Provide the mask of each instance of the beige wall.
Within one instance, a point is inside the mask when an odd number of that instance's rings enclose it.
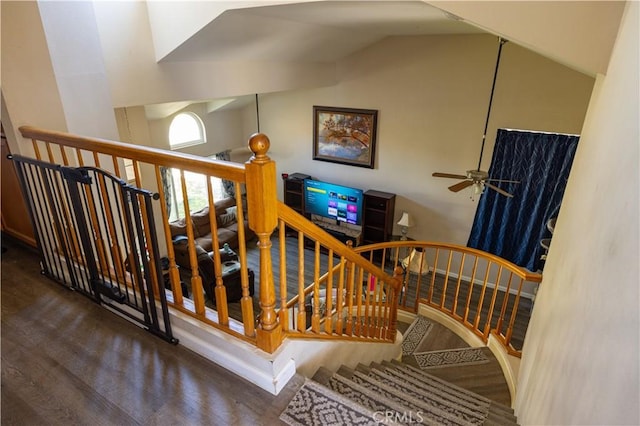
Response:
[[[567,1],[561,0],[533,1],[454,1],[429,1],[430,4],[464,18],[465,22],[470,23],[506,37],[559,62],[591,75],[605,72],[624,7],[624,1]]]
[[[477,166],[498,44],[497,38],[490,35],[391,37],[339,63],[338,70],[340,83],[331,87],[263,95],[260,99],[261,130],[271,138],[271,156],[276,160],[279,173],[304,172],[320,179],[365,189],[374,189],[397,193],[396,222],[404,209],[414,216],[417,226],[409,230],[409,236],[419,239],[466,244],[477,201],[471,201],[467,192],[453,194],[446,188],[457,181],[430,177],[434,171],[460,173]],[[483,164],[485,169],[489,166],[496,127],[504,127],[572,133],[580,133],[594,80],[511,43],[505,46],[496,90]],[[379,113],[378,139],[375,170],[312,160],[312,105],[319,105],[377,109]]]
[[[334,64],[219,61],[215,62],[194,61],[190,62],[156,62],[154,47],[146,2],[138,1],[93,2],[96,13],[96,21],[104,54],[105,67],[109,78],[110,93],[114,107],[134,106],[178,101],[222,98],[302,87],[310,87],[335,83],[335,69]],[[190,6],[213,13],[218,7],[210,7],[205,4],[215,2],[190,2]],[[177,7],[188,10],[179,2],[171,2],[166,5],[154,5],[158,7]],[[168,33],[173,35],[176,24],[164,27],[172,29]]]
[[[12,153],[31,153],[31,146],[23,142],[18,130],[20,126],[29,125],[55,129],[63,131],[67,130],[62,104],[56,82],[38,7],[37,2],[1,1],[0,5],[1,9],[2,57],[2,96],[5,109],[2,118],[6,130],[13,129],[13,133],[6,133]],[[11,126],[7,125],[9,118]]]
[[[639,3],[630,1],[606,76],[599,76],[589,109],[545,268],[545,273],[523,350],[516,409],[521,424],[591,424],[595,425],[640,424],[639,357],[639,215],[639,147],[640,133],[638,128],[640,83],[639,52]]]
[[[207,112],[206,103],[197,103],[183,109],[178,112],[163,119],[151,120],[148,123],[154,146],[164,149],[170,149],[168,134],[170,125],[174,117],[180,112],[193,112],[202,120],[206,130],[207,143],[205,144],[182,148],[179,151],[196,155],[205,156],[210,156],[222,151],[240,146],[245,138],[242,133],[243,127],[241,110],[224,110],[211,112]]]

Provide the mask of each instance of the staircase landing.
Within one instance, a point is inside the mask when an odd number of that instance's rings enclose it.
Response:
[[[428,369],[428,373],[499,403],[507,406],[511,406],[511,398],[508,386],[501,367],[498,361],[490,350],[486,347],[480,349],[489,361],[485,363],[468,365],[456,365],[449,367]],[[417,351],[434,351],[463,348],[469,348],[468,344],[449,329],[431,319],[432,327]],[[416,361],[410,356],[404,356],[402,362],[418,368]],[[398,329],[404,336],[410,324],[399,321]]]

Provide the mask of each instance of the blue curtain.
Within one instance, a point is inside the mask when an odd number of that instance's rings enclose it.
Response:
[[[485,189],[480,199],[469,239],[468,246],[495,254],[532,271],[539,270],[541,250],[540,239],[550,236],[545,225],[549,219],[557,216],[560,206],[575,153],[579,137],[574,135],[553,134],[499,129],[497,136],[491,165],[488,171],[490,177],[496,179],[517,180],[520,184],[493,183],[515,196],[511,198],[499,194],[491,189]]]

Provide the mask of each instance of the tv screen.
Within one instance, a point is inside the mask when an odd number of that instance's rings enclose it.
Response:
[[[310,179],[305,179],[304,184],[305,208],[305,213],[317,215],[330,218],[350,224],[361,225],[362,221],[363,201],[363,190]]]

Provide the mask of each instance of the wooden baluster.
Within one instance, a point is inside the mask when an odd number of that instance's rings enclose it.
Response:
[[[183,198],[183,202],[185,214],[185,220],[188,243],[188,248],[191,270],[191,278],[192,296],[195,307],[195,313],[199,315],[204,315],[205,311],[204,296],[203,292],[202,279],[199,274],[199,270],[195,245],[195,240],[193,226],[190,214],[189,202],[188,202],[186,181],[183,170],[180,170],[180,174]]]
[[[298,240],[298,312],[296,324],[297,326],[297,330],[304,333],[306,330],[306,316],[305,297],[304,290],[305,286],[304,267],[304,258],[305,254],[304,247],[304,233],[299,230],[297,242]],[[313,297],[317,297],[316,293]],[[317,306],[317,301],[315,303]]]
[[[319,283],[320,255],[320,244],[317,240],[315,243],[314,262],[314,282],[313,284],[314,288],[313,292],[314,296],[314,305],[311,324],[312,330],[315,334],[320,332],[320,304],[319,300],[320,287]],[[325,293],[325,307],[326,305],[326,300],[331,296]]]
[[[333,316],[332,312],[334,308],[333,303],[333,250],[329,248],[328,257],[328,270],[326,291],[327,291],[326,311],[325,320],[325,332],[331,335],[333,326],[332,322]]]
[[[48,162],[54,164],[55,164],[55,157],[54,157],[50,142],[45,142],[46,152],[47,150]]]
[[[209,218],[210,232],[212,239],[212,248],[214,256],[212,260],[214,267],[215,280],[214,287],[215,298],[219,324],[228,326],[229,322],[228,307],[226,291],[222,277],[222,268],[219,244],[216,215],[215,210],[215,201],[213,197],[213,192],[210,177],[205,177],[206,183],[209,211]],[[240,226],[240,222],[238,220],[238,230]],[[253,318],[248,321],[253,323]],[[239,206],[238,213],[242,206]],[[237,241],[241,241],[239,236]]]
[[[344,335],[344,321],[343,317],[344,305],[344,297],[345,289],[344,285],[345,271],[345,262],[343,257],[341,257],[340,262],[339,274],[338,279],[338,291],[337,296],[336,307],[337,317],[335,330],[338,335]]]
[[[399,288],[404,272],[401,266],[396,266],[394,270],[393,278],[395,283],[395,288],[392,290],[390,286],[390,301],[389,301],[391,308],[389,311],[389,325],[387,329],[386,337],[388,340],[395,341],[396,336],[397,332],[397,314],[398,296],[398,292],[394,289]]]
[[[283,220],[279,220],[279,254],[280,260],[279,264],[280,278],[280,309],[279,313],[280,317],[280,322],[282,325],[284,331],[289,331],[289,311],[286,307],[287,303],[287,295],[286,250],[286,238],[285,223]]]
[[[479,332],[479,325],[481,317],[483,302],[484,304],[484,297],[486,292],[486,288],[488,283],[489,276],[492,263],[490,261],[487,265],[480,295],[477,306],[476,316],[474,322],[474,328],[473,326],[474,331]]]
[[[510,272],[507,287],[505,291],[505,294],[498,319],[495,329],[499,333],[501,333],[502,323],[503,325],[504,318],[509,300],[510,292],[513,276],[513,272]]]
[[[353,312],[354,290],[354,275],[355,271],[352,262],[346,261],[346,268],[345,272],[347,279],[346,285],[347,299],[347,318],[345,326],[345,334],[349,336],[353,335]]]
[[[517,293],[515,297],[514,304],[512,310],[511,315],[505,335],[505,345],[507,348],[509,347],[518,310],[521,296],[522,288],[524,283],[524,279],[520,277],[520,280]]]
[[[470,310],[470,307],[475,280],[477,269],[479,259],[476,255],[474,258],[474,263],[472,271],[471,279],[470,279],[467,297],[465,305],[464,315],[462,321],[464,323],[468,323],[468,318]]]
[[[436,248],[436,250],[434,262],[432,275],[430,284],[429,289],[427,301],[428,305],[433,303],[433,293],[435,285],[436,273],[438,265],[439,254],[440,250],[439,248]],[[418,300],[418,297],[416,297],[416,300]],[[417,309],[417,306],[414,308]]]
[[[166,202],[167,193],[165,195],[161,173],[160,166],[156,165],[155,166],[156,181],[160,197],[159,202],[160,202],[162,221],[165,237],[165,241],[167,249],[167,257],[169,261],[169,276],[171,284],[171,289],[173,293],[173,303],[179,305],[183,305],[183,297],[180,279],[179,270],[175,261],[175,255],[169,222],[169,215],[167,211]]]
[[[282,341],[282,329],[275,310],[275,289],[273,281],[270,236],[277,225],[276,164],[266,155],[271,143],[265,134],[255,134],[250,138],[249,147],[254,154],[252,158],[245,166],[249,220],[249,224],[258,237],[258,245],[260,252],[260,304],[262,311],[260,319],[260,324],[257,330],[257,346],[266,352],[273,353],[280,345]]]
[[[452,316],[458,320],[462,317],[456,314],[458,303],[458,299],[460,291],[461,283],[462,283],[463,269],[465,262],[466,257],[466,253],[463,253],[460,263],[458,274],[458,278],[454,295],[452,310]]]
[[[449,254],[447,264],[444,280],[441,298],[440,306],[440,310],[443,311],[445,310],[444,306],[445,304],[447,288],[448,288],[448,282],[450,274],[450,270],[452,261],[453,254],[453,250],[449,250]]]
[[[39,142],[35,139],[31,139],[35,157],[38,161],[41,161],[42,159],[38,143]]]
[[[503,267],[499,266],[497,279],[496,280],[488,312],[488,316],[485,324],[484,331],[484,337],[485,341],[487,340],[490,332],[491,327],[491,323],[493,316],[493,312],[501,278]]]
[[[364,326],[366,311],[368,305],[363,306],[363,285],[362,287],[363,279],[363,269],[354,265],[354,270],[357,269],[357,277],[354,283],[356,290],[356,313],[355,334],[359,336],[366,335],[364,328]],[[368,304],[368,299],[366,301]]]
[[[235,186],[237,213],[238,235],[239,246],[238,253],[241,265],[241,279],[242,297],[240,301],[243,321],[244,331],[246,336],[255,336],[255,324],[253,306],[253,299],[250,293],[249,286],[250,285],[247,267],[247,260],[244,213],[244,207],[242,199],[242,189],[240,183],[236,181]],[[211,180],[209,177],[208,181],[210,184]]]

